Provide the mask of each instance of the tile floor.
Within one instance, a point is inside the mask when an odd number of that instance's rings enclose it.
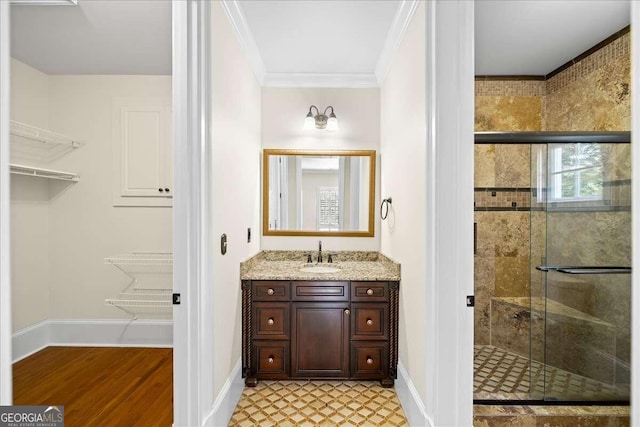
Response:
[[[293,426],[365,426],[369,427],[378,426],[409,426],[394,389],[382,388],[379,382],[342,382],[320,381],[259,381],[255,388],[246,387],[233,415],[229,425],[242,427],[257,426],[263,427],[274,426],[284,427]]]
[[[545,394],[545,380],[547,385],[547,396],[570,400],[621,400],[628,399],[629,393],[628,387],[606,384],[582,376],[549,366],[545,368],[544,364],[534,361],[530,364],[529,359],[494,346],[486,345],[476,345],[474,349],[474,399],[513,399],[524,400],[540,398]],[[530,391],[530,382],[534,383],[534,388]]]

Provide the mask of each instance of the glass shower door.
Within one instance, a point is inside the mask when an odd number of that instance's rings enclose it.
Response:
[[[625,401],[629,399],[630,369],[631,234],[630,145],[617,143],[581,143],[553,143],[538,149],[536,172],[535,210],[539,221],[531,230],[544,231],[544,238],[532,239],[532,265],[537,264],[537,273],[532,274],[532,312],[541,312],[540,324],[532,324],[532,360],[538,361],[539,375],[532,379],[532,391],[543,394],[544,400],[581,401]],[[545,253],[538,258],[533,253],[543,247]],[[533,336],[536,331],[544,336],[540,339]]]

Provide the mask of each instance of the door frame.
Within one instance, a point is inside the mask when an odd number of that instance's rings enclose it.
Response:
[[[10,185],[9,162],[10,88],[10,1],[0,1],[0,405],[11,405],[13,385],[12,372],[12,330],[10,264]]]
[[[214,343],[212,290],[210,285],[213,281],[213,206],[212,185],[211,122],[211,2],[196,0],[173,0],[173,65],[174,157],[173,249],[174,257],[173,280],[174,293],[181,294],[179,305],[173,305],[173,354],[174,426],[201,426],[210,412],[213,399],[213,348]]]

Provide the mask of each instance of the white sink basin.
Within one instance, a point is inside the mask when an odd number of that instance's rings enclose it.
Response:
[[[341,271],[341,268],[322,266],[311,266],[309,267],[305,267],[300,269],[301,272],[312,273],[336,273]]]

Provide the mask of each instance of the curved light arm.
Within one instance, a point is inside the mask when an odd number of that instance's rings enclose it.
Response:
[[[327,112],[330,108],[331,109],[331,113],[334,117],[335,115],[334,110],[332,106],[327,106],[329,107],[326,107],[323,113],[324,116],[327,116]]]
[[[319,110],[315,105],[311,105],[309,109],[309,114],[316,116],[320,114],[319,111]],[[316,113],[315,115],[313,115],[313,113],[312,112],[312,108],[313,110],[315,107]]]

